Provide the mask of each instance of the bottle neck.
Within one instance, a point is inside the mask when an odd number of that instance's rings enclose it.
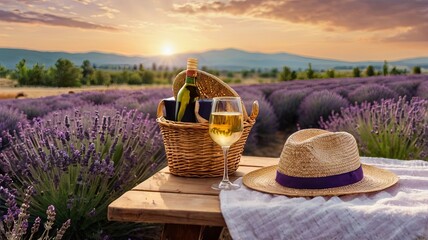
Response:
[[[187,70],[186,72],[186,76],[185,83],[189,85],[195,85],[196,83],[197,71],[195,70]]]

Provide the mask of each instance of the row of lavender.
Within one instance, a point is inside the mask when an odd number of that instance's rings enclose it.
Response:
[[[69,239],[116,237],[133,233],[146,235],[154,226],[110,223],[106,219],[106,208],[110,202],[166,164],[161,138],[154,120],[159,100],[172,94],[171,89],[160,88],[141,91],[123,91],[89,92],[36,99],[6,100],[0,102],[0,130],[13,130],[8,133],[3,131],[1,145],[10,147],[0,152],[0,206],[7,206],[8,210],[0,208],[10,222],[5,222],[6,230],[11,232],[26,228],[25,223],[34,222],[31,216],[43,216],[45,211],[52,203],[59,210],[55,222],[56,227],[71,219],[72,224],[65,237]],[[268,141],[278,129],[296,129],[296,123],[303,127],[322,127],[333,130],[345,130],[354,134],[359,142],[362,152],[369,155],[409,159],[414,158],[426,159],[428,132],[428,101],[421,99],[409,99],[416,96],[428,98],[428,76],[389,77],[296,81],[266,85],[238,86],[234,87],[243,99],[248,109],[252,101],[258,99],[260,106],[260,113],[246,146],[246,152]],[[25,215],[16,204],[15,197],[24,196],[24,190],[30,184],[35,192],[29,214]],[[22,216],[22,226],[16,227],[11,221]],[[17,136],[10,136],[14,129],[18,132]],[[354,104],[365,101],[369,103]],[[392,99],[383,101],[382,98]]]

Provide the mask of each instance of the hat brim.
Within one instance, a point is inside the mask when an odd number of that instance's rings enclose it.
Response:
[[[285,187],[277,183],[275,180],[277,169],[277,165],[266,167],[250,172],[243,177],[243,184],[252,189],[259,191],[268,193],[298,197],[330,196],[334,196],[351,194],[375,192],[385,189],[392,186],[398,182],[398,177],[392,172],[369,165],[362,164],[363,174],[364,172],[364,178],[360,181],[356,183],[340,187],[319,189],[298,189]]]

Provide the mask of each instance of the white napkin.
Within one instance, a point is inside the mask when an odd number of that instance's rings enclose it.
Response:
[[[252,190],[244,186],[241,178],[235,181],[241,185],[240,189],[233,191],[221,191],[220,195],[221,209],[231,235],[233,239],[261,239],[359,239],[428,239],[428,162],[417,160],[407,161],[379,158],[362,157],[361,162],[392,171],[399,176],[399,182],[392,187],[377,193],[348,195],[339,197],[317,197],[311,198],[297,197],[293,198],[280,195],[273,195]]]

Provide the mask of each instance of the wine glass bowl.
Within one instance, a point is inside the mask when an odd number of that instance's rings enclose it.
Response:
[[[224,158],[224,172],[222,181],[218,184],[212,185],[212,188],[218,190],[230,190],[239,188],[239,185],[230,182],[228,176],[228,167],[227,156],[230,146],[239,140],[243,131],[243,115],[241,99],[238,97],[217,97],[213,99],[211,112],[209,120],[209,134],[215,143],[216,143],[222,147]]]

